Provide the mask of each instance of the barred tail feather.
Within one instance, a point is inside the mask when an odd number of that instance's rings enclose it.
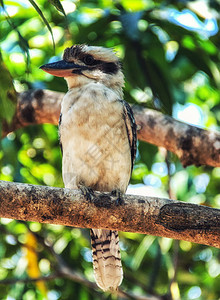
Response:
[[[91,240],[93,256],[93,266],[95,279],[97,284],[101,289],[105,291],[109,290],[111,291],[115,291],[121,283],[123,278],[123,274],[119,244],[119,239],[117,231],[98,229],[91,229]]]

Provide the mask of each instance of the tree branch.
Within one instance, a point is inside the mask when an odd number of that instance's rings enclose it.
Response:
[[[174,153],[178,156],[184,166],[194,164],[197,166],[201,165],[220,166],[220,133],[209,131],[186,124],[154,110],[141,108],[140,106],[133,107],[136,121],[138,125],[138,137],[139,139],[153,144],[157,146],[161,146]],[[3,136],[7,135],[10,132],[22,127],[35,124],[49,123],[58,125],[60,110],[60,104],[64,95],[63,93],[46,90],[37,90],[21,93],[18,97],[17,111],[11,125],[4,124],[3,129]]]
[[[192,164],[199,166],[201,165],[220,166],[220,133],[206,130],[178,121],[171,117],[154,110],[148,109],[141,109],[137,108],[133,108],[135,115],[136,122],[141,128],[138,133],[138,138],[141,140],[146,141],[155,145],[163,147],[177,155],[184,167]]]
[[[41,281],[47,281],[54,280],[54,279],[62,277],[62,275],[57,273],[46,276],[42,276],[35,278],[12,278],[8,279],[0,280],[0,285],[13,285],[17,283],[25,283]]]
[[[5,181],[0,181],[0,217],[45,223],[56,224],[86,228],[102,228],[141,233],[178,239],[212,246],[220,248],[220,210],[198,205],[173,200],[139,196],[124,195],[125,204],[117,206],[116,202],[116,198],[107,193],[95,192],[95,196],[91,202],[85,199],[80,190],[74,190],[7,182]]]

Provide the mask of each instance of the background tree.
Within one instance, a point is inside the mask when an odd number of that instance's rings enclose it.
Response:
[[[40,65],[58,58],[66,47],[76,43],[84,43],[113,47],[122,59],[126,79],[125,98],[128,102],[148,108],[152,108],[210,130],[218,130],[220,119],[220,78],[219,67],[220,63],[219,48],[219,4],[217,0],[202,2],[186,1],[109,1],[104,0],[58,1],[15,1],[1,0],[0,33],[1,50],[0,63],[0,117],[3,123],[11,120],[15,110],[16,98],[15,90],[21,92],[31,89],[42,88],[64,92],[68,89],[63,79],[50,76],[38,69]],[[111,297],[99,292],[90,281],[93,281],[89,235],[87,230],[60,226],[45,225],[31,222],[23,223],[2,218],[1,223],[0,248],[0,293],[2,299],[74,299],[106,299]],[[220,293],[219,278],[219,249],[186,242],[122,232],[120,236],[125,279],[122,286],[129,294],[120,294],[120,298],[131,297],[132,292],[137,300],[139,296],[158,299],[218,299]],[[139,142],[137,159],[132,176],[130,192],[174,198],[185,201],[219,208],[220,200],[220,169],[206,166],[184,168],[176,157],[165,150],[143,142]],[[61,172],[61,155],[58,142],[57,127],[49,124],[28,127],[11,133],[1,141],[0,158],[0,179],[4,180],[63,187]],[[44,281],[35,281],[30,278],[43,277]]]

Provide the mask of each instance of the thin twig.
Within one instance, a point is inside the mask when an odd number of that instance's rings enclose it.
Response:
[[[53,280],[57,278],[63,277],[63,275],[61,274],[57,274],[56,273],[46,276],[42,276],[35,278],[17,278],[8,279],[0,280],[0,285],[13,285],[17,283],[26,283],[33,282],[44,281],[48,281]]]

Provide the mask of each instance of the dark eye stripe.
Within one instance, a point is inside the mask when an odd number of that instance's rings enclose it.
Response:
[[[119,65],[115,63],[111,62],[107,63],[109,62],[103,62],[103,64],[101,66],[101,70],[104,72],[108,74],[115,74],[117,73],[119,69]]]
[[[96,60],[91,56],[92,55],[88,55],[83,57],[80,59],[86,65],[88,69],[93,70],[97,69],[107,74],[116,74],[120,68],[121,66],[119,62],[108,62],[100,60]],[[91,63],[88,59],[88,61],[86,61],[88,58],[91,59]],[[92,61],[91,57],[92,58],[95,60]]]

